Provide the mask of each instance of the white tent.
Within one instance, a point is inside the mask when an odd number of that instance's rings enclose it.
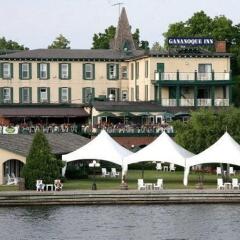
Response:
[[[188,181],[188,178],[190,167],[196,165],[210,163],[224,163],[236,165],[240,165],[240,145],[226,132],[218,141],[202,152],[194,156],[189,158],[186,160],[186,164],[184,176],[184,185],[187,185]]]
[[[185,167],[185,159],[194,155],[190,152],[186,150],[179,145],[175,142],[168,135],[165,131],[160,136],[147,146],[144,148],[135,153],[124,158],[124,163],[130,164],[139,162],[150,161],[158,161],[171,163]]]
[[[123,165],[123,158],[131,154],[132,154],[132,152],[123,147],[119,144],[112,138],[109,135],[105,130],[102,130],[100,134],[97,136],[91,141],[82,147],[68,154],[64,155],[62,155],[62,160],[68,162],[69,162],[77,160],[88,160],[92,159],[97,160],[103,160],[111,162],[117,164],[121,166]]]

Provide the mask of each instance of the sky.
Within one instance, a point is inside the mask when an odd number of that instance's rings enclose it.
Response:
[[[149,40],[150,46],[157,41],[163,44],[163,38],[162,34],[167,31],[169,24],[181,21],[185,21],[198,11],[203,10],[211,17],[219,15],[224,15],[232,20],[234,24],[240,23],[240,16],[239,12],[240,6],[240,0],[37,0],[0,0],[0,37],[4,36],[9,40],[13,40],[18,42],[31,49],[43,48],[47,48],[60,33],[70,40],[72,49],[89,49],[92,45],[92,40],[94,33],[104,32],[107,27],[111,25],[117,26],[119,14],[118,6],[111,6],[116,3],[121,2],[126,9],[129,21],[133,31],[138,27],[140,30],[140,36],[142,40]]]

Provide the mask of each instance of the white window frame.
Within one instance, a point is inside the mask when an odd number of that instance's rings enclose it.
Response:
[[[11,103],[11,88],[3,88],[3,103]]]
[[[115,79],[116,79],[117,75],[117,64],[113,64],[109,65],[109,78],[110,80]]]
[[[22,88],[22,103],[30,103],[30,88],[26,87],[27,88]],[[27,91],[27,100],[25,100],[24,91]]]
[[[64,87],[62,88],[61,89],[61,102],[68,102],[69,100],[69,88],[65,87]],[[65,94],[64,92],[65,90]]]
[[[22,79],[29,79],[30,77],[30,64],[28,63],[22,63],[22,66],[21,64],[22,70],[21,68],[22,72]],[[25,74],[26,72],[26,76]]]
[[[47,63],[40,63],[39,68],[39,78],[42,79],[47,79],[48,67]]]
[[[128,90],[122,90],[122,101],[128,101]]]
[[[88,64],[90,63],[86,64],[85,65],[85,70],[84,75],[85,79],[89,80],[93,79],[93,64]],[[89,73],[89,77],[88,75]]]
[[[128,70],[127,66],[122,66],[121,69],[121,78],[124,79],[128,79]]]
[[[63,63],[62,65],[61,63],[61,78],[64,79],[68,79],[69,77],[69,65],[67,63]]]
[[[3,63],[3,78],[6,79],[10,79],[11,77],[11,64],[9,63]]]
[[[48,102],[48,89],[43,87],[44,88],[40,88],[40,103],[44,103]],[[41,94],[45,94],[47,96],[43,97],[44,95]],[[41,91],[44,90],[45,90],[45,93]]]

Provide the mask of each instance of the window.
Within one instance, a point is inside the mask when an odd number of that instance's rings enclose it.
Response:
[[[69,89],[64,87],[65,88],[61,88],[61,102],[65,102],[65,103],[69,101]]]
[[[3,77],[4,79],[8,79],[11,78],[11,64],[9,63],[3,63]]]
[[[3,88],[3,103],[11,103],[11,88]]]
[[[40,103],[43,103],[48,102],[48,93],[47,88],[40,88],[40,94],[39,92],[40,96]]]
[[[22,94],[21,92],[22,96],[22,103],[30,103],[30,88],[22,88]]]
[[[108,88],[107,91],[107,96],[109,100],[114,101],[118,101],[119,99],[119,89],[117,88]]]
[[[148,61],[145,61],[145,78],[148,78]]]
[[[128,75],[127,66],[122,66],[121,69],[121,78],[124,79],[128,79]]]
[[[88,87],[84,88],[83,89],[83,94],[82,99],[83,103],[89,103],[94,99],[95,93],[94,88]]]
[[[84,79],[89,80],[95,79],[94,78],[94,64],[84,64],[84,68],[83,66],[84,72]]]
[[[122,93],[122,101],[127,101],[128,99],[128,91],[127,90],[123,90]]]
[[[211,80],[212,78],[212,65],[210,64],[199,64],[198,67],[198,79],[201,80]]]
[[[117,80],[118,78],[118,64],[109,64],[107,65],[108,73],[107,71],[108,79],[111,80]]]
[[[47,73],[48,69],[48,65],[45,63],[40,63],[39,68],[39,78],[42,79],[46,79],[48,78],[47,74],[48,75]]]
[[[24,63],[22,64],[21,65],[21,74],[22,72],[21,77],[23,79],[30,79],[30,67],[29,63]]]
[[[63,79],[69,79],[70,77],[69,71],[70,73],[69,68],[69,64],[60,64],[60,78]]]

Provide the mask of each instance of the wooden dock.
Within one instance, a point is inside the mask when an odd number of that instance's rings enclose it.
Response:
[[[216,203],[240,203],[240,190],[172,190],[150,191],[122,190],[104,190],[90,191],[80,190],[78,191],[47,192],[24,191],[6,192],[0,192],[0,206],[12,206],[35,205],[98,205],[141,204],[193,204]]]

